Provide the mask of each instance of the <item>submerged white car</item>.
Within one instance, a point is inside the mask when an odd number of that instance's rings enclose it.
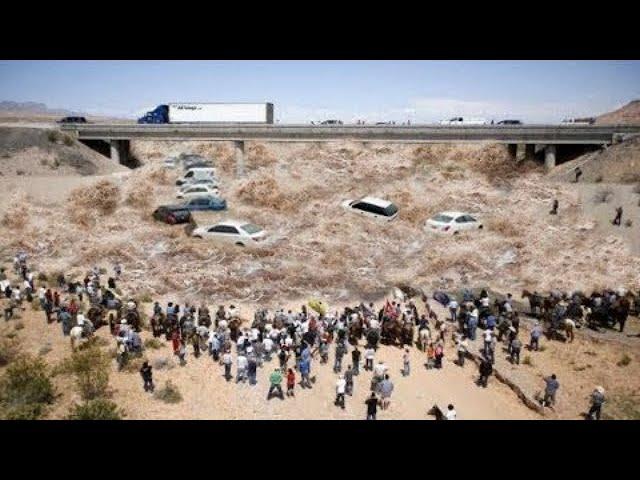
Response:
[[[191,235],[196,238],[204,238],[228,243],[232,243],[239,246],[258,246],[267,239],[267,233],[264,229],[249,222],[233,220],[226,220],[215,224],[203,226],[195,228]]]
[[[220,196],[220,191],[216,184],[210,183],[203,184],[189,185],[177,190],[176,198],[182,199],[183,198],[189,198],[206,195],[216,196]]]
[[[425,226],[425,230],[440,233],[455,234],[461,231],[482,229],[483,227],[482,223],[467,213],[459,212],[442,212],[427,220]]]
[[[391,202],[380,198],[367,196],[363,198],[355,200],[352,199],[342,202],[341,206],[348,211],[385,221],[390,221],[396,218],[398,214],[398,207]]]

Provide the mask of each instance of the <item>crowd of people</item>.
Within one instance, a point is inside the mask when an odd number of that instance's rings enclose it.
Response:
[[[477,298],[465,292],[461,302],[441,292],[435,292],[433,298],[447,308],[449,318],[439,318],[426,296],[422,297],[425,313],[419,316],[416,303],[401,294],[377,310],[372,303],[330,312],[321,302],[313,301],[296,311],[280,309],[273,312],[262,309],[256,312],[251,325],[242,325],[240,308],[220,306],[212,317],[207,306],[181,305],[169,302],[164,309],[158,301],[154,303],[151,323],[154,337],[165,335],[181,365],[185,365],[190,354],[196,357],[206,354],[220,366],[226,380],[256,386],[258,368],[271,369],[266,399],[295,397],[295,388],[314,389],[314,361],[327,365],[332,349],[336,407],[345,409],[347,397],[352,397],[361,366],[371,373],[370,394],[366,401],[367,419],[376,419],[378,409],[388,410],[395,386],[387,365],[376,357],[381,340],[397,340],[403,349],[401,376],[411,376],[411,348],[416,343],[425,354],[425,368],[443,369],[444,348],[450,331],[457,355],[456,363],[462,368],[477,337],[482,339],[477,385],[486,388],[493,373],[497,345],[504,342],[512,364],[519,365],[522,347],[520,319],[510,295],[502,302],[491,303],[485,290]],[[37,285],[23,252],[15,257],[14,270],[23,283],[22,287],[12,285],[4,271],[0,277],[0,287],[9,303],[5,310],[5,320],[11,320],[14,309],[21,306],[23,299],[31,303],[35,294],[48,322],[58,321],[63,335],[71,337],[72,348],[92,335],[104,316],[108,314],[108,325],[116,343],[118,367],[122,370],[131,357],[142,353],[140,312],[135,301],[120,302],[113,293],[122,271],[116,264],[106,286],[101,284],[101,271],[95,266],[81,282],[69,282],[62,274],[56,280],[58,290]],[[560,386],[555,374],[545,379],[544,405],[553,406]],[[604,389],[599,386],[592,396],[589,417],[599,418],[604,399]],[[140,370],[145,391],[154,391],[152,367],[146,361]],[[531,350],[538,350],[543,329],[537,321],[530,333],[528,345]],[[389,337],[390,324],[398,324],[404,332],[408,326],[417,328],[418,335]],[[454,419],[458,416],[452,404],[441,418]]]

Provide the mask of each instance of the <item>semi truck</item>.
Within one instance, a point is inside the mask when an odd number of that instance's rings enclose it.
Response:
[[[148,112],[142,117],[138,119],[138,124],[164,124],[187,123],[237,123],[274,124],[273,103],[170,103],[160,105],[153,110]]]

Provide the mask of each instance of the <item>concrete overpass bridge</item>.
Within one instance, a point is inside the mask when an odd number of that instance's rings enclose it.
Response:
[[[125,164],[129,157],[130,140],[179,141],[234,141],[236,148],[236,157],[239,173],[244,169],[244,141],[293,142],[318,142],[344,140],[367,142],[418,143],[474,143],[483,142],[509,144],[516,159],[525,159],[544,149],[545,163],[549,168],[555,166],[557,145],[606,146],[620,141],[627,135],[640,134],[640,125],[599,126],[593,125],[514,125],[456,126],[428,125],[339,125],[331,126],[309,125],[248,124],[68,124],[61,126],[62,130],[84,142],[99,141],[108,142],[111,147],[111,158]]]

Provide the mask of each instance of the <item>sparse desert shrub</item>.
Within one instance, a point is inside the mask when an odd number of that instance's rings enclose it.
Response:
[[[40,301],[38,298],[34,298],[31,303],[32,310],[36,311],[40,311],[41,310],[41,306]]]
[[[13,230],[23,230],[29,222],[30,216],[29,207],[29,203],[25,195],[15,195],[9,202],[2,217],[1,224],[6,227]]]
[[[67,419],[72,420],[120,420],[125,416],[123,411],[113,402],[107,399],[101,398],[90,400],[82,404],[74,404]]]
[[[59,135],[57,131],[52,130],[47,133],[47,138],[49,142],[54,143],[58,141],[58,139]]]
[[[120,188],[109,180],[102,180],[87,187],[78,188],[72,191],[68,198],[67,209],[71,220],[75,223],[86,226],[92,224],[94,220],[93,215],[97,214],[105,216],[114,213],[118,205],[120,198]]]
[[[177,403],[182,401],[182,396],[177,387],[168,379],[164,387],[155,391],[154,396],[157,399],[162,401],[166,403]]]
[[[153,298],[150,292],[143,292],[137,299],[138,303],[151,303],[153,302]]]
[[[613,195],[613,192],[610,190],[601,190],[597,192],[596,192],[593,197],[593,202],[597,204],[606,203],[608,203]]]
[[[41,359],[24,356],[10,364],[0,381],[0,404],[3,417],[9,419],[38,419],[44,414],[46,406],[54,402],[55,390],[50,378],[47,366]]]
[[[640,183],[637,183],[632,189],[632,193],[639,194],[640,194]]]
[[[18,342],[8,338],[0,338],[0,366],[4,366],[10,363],[18,356],[19,351]]]
[[[73,353],[70,357],[64,360],[59,367],[59,372],[67,374],[75,375],[76,385],[81,396],[85,400],[90,400],[104,396],[107,390],[109,379],[110,358],[95,346],[94,347],[77,351]]]
[[[69,146],[69,147],[74,145],[74,139],[70,136],[65,134],[63,137],[63,141],[64,145]]]
[[[122,371],[126,373],[138,373],[142,367],[143,363],[149,359],[139,356],[133,356],[129,355],[127,362],[123,365]]]
[[[159,349],[164,347],[164,343],[160,340],[156,338],[149,338],[144,341],[144,348],[151,349]]]
[[[48,280],[47,274],[43,272],[39,272],[36,277],[38,281],[43,282],[47,282]]]
[[[21,330],[25,328],[25,326],[23,322],[21,321],[17,321],[14,326],[15,330]]]
[[[594,182],[595,183],[602,183],[604,179],[602,175],[599,175],[595,177]]]
[[[24,170],[18,169],[16,171],[16,175],[18,176],[22,176],[26,175],[26,172]]]
[[[533,362],[530,356],[529,355],[525,355],[522,362],[523,365],[533,366]]]
[[[620,360],[617,362],[617,366],[622,367],[628,366],[631,363],[632,359],[627,353],[624,353]]]
[[[631,219],[627,219],[624,223],[625,227],[631,227],[633,225],[633,221]]]

